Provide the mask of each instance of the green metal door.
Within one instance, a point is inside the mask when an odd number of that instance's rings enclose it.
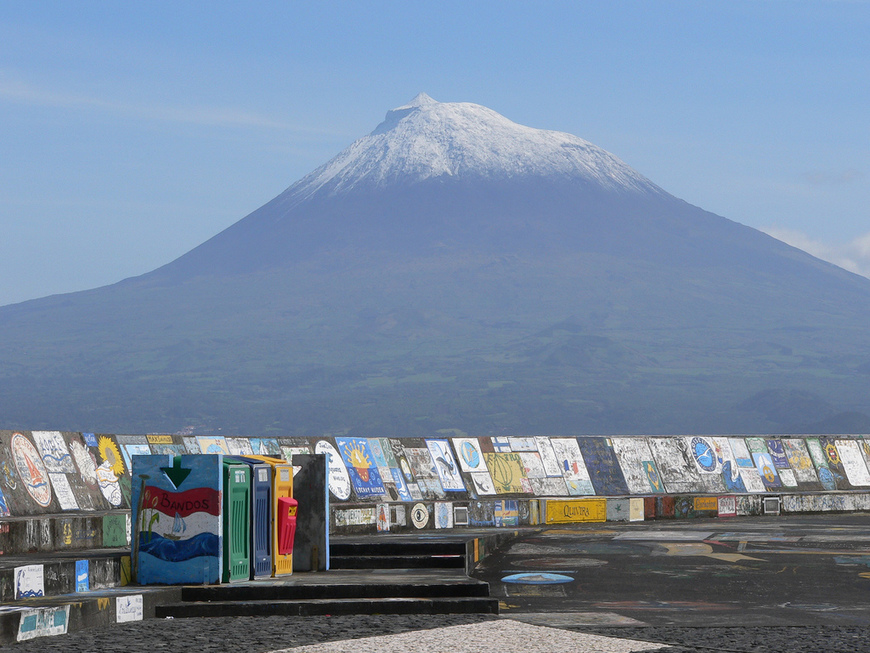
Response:
[[[242,464],[231,464],[224,461],[224,510],[223,515],[224,537],[223,582],[246,580],[250,577],[251,552],[250,548],[251,526],[250,500],[251,486],[250,466]]]

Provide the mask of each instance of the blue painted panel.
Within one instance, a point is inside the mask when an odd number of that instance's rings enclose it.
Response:
[[[222,455],[149,455],[133,456],[132,563],[135,580],[140,584],[155,584],[220,583],[223,546],[222,508],[223,474]]]
[[[758,472],[764,484],[765,488],[772,489],[781,488],[782,484],[770,453],[753,453],[752,455]]]
[[[615,452],[608,439],[601,437],[579,437],[577,440],[593,486],[597,496],[617,496],[630,494]]]
[[[75,568],[75,592],[88,592],[90,588],[89,585],[89,560],[77,560]]]
[[[374,457],[369,447],[368,440],[364,438],[339,438],[335,439],[337,447],[347,467],[354,490],[358,498],[363,498],[387,494],[386,493],[379,471],[374,461]]]

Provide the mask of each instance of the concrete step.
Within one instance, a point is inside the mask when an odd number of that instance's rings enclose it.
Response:
[[[330,569],[420,569],[424,568],[441,569],[450,569],[465,568],[465,555],[376,555],[372,556],[354,555],[334,555],[330,554]]]
[[[378,542],[368,541],[331,543],[330,548],[330,569],[456,569],[465,567],[466,544],[460,541],[414,541],[400,540]]]
[[[459,556],[464,556],[466,552],[466,545],[464,541],[414,541],[404,540],[376,542],[372,540],[356,542],[334,542],[330,544],[330,556],[365,556],[369,557],[380,556],[442,556],[446,555]]]
[[[358,583],[280,584],[270,584],[268,581],[243,585],[185,586],[182,590],[182,600],[194,602],[269,601],[329,599],[355,599],[406,598],[489,597],[489,587],[487,583],[469,578],[463,581],[437,582],[405,582],[362,584]]]
[[[0,610],[0,646],[37,637],[60,635],[87,629],[102,627],[121,622],[153,618],[157,605],[179,601],[181,597],[181,587],[151,587],[147,588],[131,586],[90,592],[22,599],[11,605],[4,604]]]
[[[59,551],[76,551],[113,548],[129,546],[130,510],[113,510],[82,513],[51,514],[11,517],[4,517],[0,523],[0,561],[7,556],[52,554]]]
[[[183,602],[158,606],[155,616],[181,618],[236,616],[273,616],[277,615],[298,616],[329,615],[412,614],[467,614],[471,613],[498,614],[499,602],[497,598],[481,597],[394,597],[390,598],[376,598],[314,599],[308,600]]]
[[[23,599],[85,593],[124,586],[130,582],[130,572],[129,549],[120,548],[98,551],[64,551],[32,555],[0,556],[0,605],[16,604]]]

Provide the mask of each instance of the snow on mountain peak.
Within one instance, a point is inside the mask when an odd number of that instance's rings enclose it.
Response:
[[[471,103],[442,103],[421,92],[410,102],[388,112],[384,121],[370,134],[357,140],[334,158],[293,185],[286,192],[299,200],[320,193],[341,195],[355,188],[385,187],[396,183],[409,184],[436,178],[481,179],[557,178],[582,180],[610,190],[661,193],[661,189],[613,155],[581,138],[566,133],[537,129],[520,125],[483,106]]]

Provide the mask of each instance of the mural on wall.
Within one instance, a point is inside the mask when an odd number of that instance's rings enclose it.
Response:
[[[344,438],[340,437],[335,439],[337,447],[349,473],[354,491],[358,498],[386,495],[386,491],[369,447],[367,438]]]
[[[546,478],[547,476],[539,453],[537,451],[533,452],[518,452],[524,468],[524,476],[530,480]]]
[[[472,491],[475,496],[495,495],[496,490],[488,471],[481,446],[477,438],[452,438],[452,442],[461,470],[470,475],[472,482]]]
[[[833,473],[837,489],[844,490],[851,489],[839,451],[836,446],[836,441],[834,437],[828,436],[819,436],[818,440],[821,447],[824,452],[829,470]]]
[[[804,440],[795,438],[783,438],[781,441],[791,469],[794,473],[798,486],[803,489],[814,490],[822,489],[807,447]]]
[[[537,452],[537,444],[534,437],[518,437],[515,436],[507,438],[510,449],[513,452]]]
[[[189,453],[186,446],[183,444],[167,443],[155,443],[150,440],[152,436],[148,436],[151,453],[157,455],[183,455]]]
[[[454,525],[453,514],[453,504],[450,502],[436,502],[434,505],[434,525],[436,529],[452,529]]]
[[[422,499],[423,495],[417,480],[416,476],[411,467],[402,440],[397,438],[388,439],[391,454],[397,465],[406,488],[413,500],[418,501]]]
[[[753,452],[753,458],[756,464],[756,468],[764,484],[765,488],[770,489],[774,489],[782,487],[782,483],[778,473],[775,467],[772,459],[769,453],[765,452],[759,453]]]
[[[458,462],[462,471],[468,473],[488,472],[487,471],[480,445],[477,438],[452,438],[452,443],[457,455]]]
[[[830,491],[838,489],[838,473],[835,468],[831,469],[829,465],[828,458],[823,448],[819,438],[807,438],[805,442],[819,479],[823,489]],[[842,482],[846,482],[844,478]]]
[[[562,478],[562,470],[549,437],[536,437],[535,441],[537,448],[539,454],[547,476],[555,478]]]
[[[382,444],[382,439],[376,438],[368,438],[369,447],[373,456],[374,462],[378,469],[380,475],[385,484],[392,483],[392,474],[390,470],[391,467],[388,461],[386,453]]]
[[[567,487],[560,473],[557,477],[551,477],[548,473],[541,455],[538,451],[523,450],[518,452],[523,468],[523,473],[528,482],[533,494],[544,497],[549,496],[565,496],[567,492]],[[531,446],[538,447],[537,443],[532,439],[523,439],[524,441],[531,440]]]
[[[42,458],[43,463],[47,472],[58,474],[75,473],[75,468],[71,456],[61,433],[57,431],[33,431],[32,436]]]
[[[41,456],[31,441],[21,433],[15,433],[12,437],[10,447],[17,474],[31,499],[39,506],[44,508],[50,506],[52,499],[52,493],[49,478]]]
[[[631,494],[664,493],[664,487],[654,461],[652,453],[645,438],[626,437],[612,439],[613,448],[623,472],[624,478]]]
[[[143,620],[143,594],[120,596],[116,598],[116,623],[123,623],[131,621],[139,621]]]
[[[104,461],[96,470],[96,475],[100,492],[108,503],[113,507],[119,507],[124,503],[119,481],[111,465]]]
[[[96,471],[97,466],[96,457],[80,435],[72,434],[69,443],[69,449],[78,472],[78,477],[87,490],[86,492],[78,493],[79,502],[84,509],[96,509],[93,499],[85,497],[92,497],[96,494],[94,490],[98,489],[98,481]]]
[[[0,431],[0,517],[55,512],[87,512],[129,506],[131,490],[130,463],[139,452],[174,454],[180,452],[224,449],[240,454],[275,451],[284,458],[311,451],[328,454],[328,486],[333,502],[367,502],[382,509],[349,511],[334,523],[400,529],[403,523],[412,528],[413,505],[426,505],[429,517],[426,528],[442,528],[444,523],[479,525],[509,524],[513,518],[505,510],[511,500],[535,497],[550,500],[586,496],[638,496],[670,498],[674,515],[674,495],[681,499],[680,508],[686,515],[714,512],[711,508],[698,511],[698,495],[711,505],[715,495],[734,495],[734,506],[728,502],[725,514],[761,511],[760,497],[745,497],[773,492],[783,495],[783,505],[828,511],[860,509],[861,502],[852,495],[826,496],[819,499],[788,496],[788,491],[866,491],[870,486],[870,441],[861,436],[714,436],[572,437],[524,436],[421,438],[282,437],[273,439],[167,435],[134,436],[47,431],[27,432]],[[531,504],[519,501],[520,523],[524,523]],[[606,507],[615,520],[621,503]],[[501,501],[498,519],[493,507],[496,499]],[[79,535],[64,531],[66,541]]]
[[[250,438],[252,450],[255,455],[272,456],[280,456],[281,452],[277,438]]]
[[[511,527],[519,525],[519,513],[518,502],[515,500],[496,500],[494,506],[494,525],[497,527]]]
[[[390,509],[389,504],[378,504],[376,507],[376,523],[378,532],[388,532],[390,529]]]
[[[757,468],[753,467],[748,469],[744,468],[740,468],[740,475],[747,492],[752,493],[763,493],[767,490],[765,484]]]
[[[341,456],[334,446],[329,442],[325,440],[319,440],[315,445],[314,450],[316,454],[326,454],[328,461],[328,488],[333,497],[342,501],[349,499],[351,494],[351,483],[349,474]]]
[[[552,446],[547,437],[537,437],[533,438],[517,438],[527,449],[519,452],[524,466],[524,473],[530,484],[534,495],[542,497],[556,497],[568,495],[567,485],[562,475],[562,471]],[[518,446],[513,442],[511,446]]]
[[[58,503],[63,511],[78,510],[79,507],[66,475],[62,473],[49,473],[48,475]]]
[[[150,455],[154,452],[152,452],[146,436],[119,435],[115,437],[116,441],[120,447],[127,469],[132,469],[132,456],[137,455]]]
[[[702,492],[719,493],[726,491],[726,486],[723,479],[722,470],[722,462],[712,438],[697,436],[683,437],[683,443],[689,453],[689,458],[694,461],[699,477]]]
[[[673,438],[650,438],[649,443],[652,454],[666,491],[672,493],[690,493],[703,491],[703,486],[693,458],[690,453],[683,438],[671,437]]]
[[[459,471],[459,467],[454,457],[449,444],[447,440],[426,440],[426,444],[436,468],[443,489],[448,492],[465,491],[465,486]]]
[[[421,497],[430,500],[442,500],[446,498],[446,493],[442,486],[436,467],[428,448],[424,444],[422,440],[412,438],[404,448],[405,456],[414,476]]]
[[[485,472],[474,472],[470,474],[472,482],[474,499],[483,496],[496,495],[496,489],[488,470]]]
[[[197,436],[196,440],[199,446],[200,452],[203,454],[220,454],[229,455],[230,451],[227,445],[225,437],[221,436]]]
[[[783,487],[788,488],[796,488],[798,484],[794,472],[790,467],[783,443],[780,439],[767,439],[766,442],[769,454],[778,473]]]
[[[484,449],[485,453],[495,452],[500,453],[509,453],[513,451],[510,441],[510,438],[506,437],[494,437],[492,438],[487,438],[491,445],[491,450]]]
[[[721,469],[720,460],[712,442],[707,438],[698,436],[686,437],[687,443],[693,459],[700,474],[721,474]]]
[[[756,437],[745,438],[746,444],[752,457],[755,468],[766,490],[781,488],[782,484],[774,464],[767,447],[767,443],[764,438]]]
[[[852,487],[866,487],[870,486],[870,475],[862,454],[860,445],[855,440],[836,440],[834,444],[838,453],[848,481]]]
[[[726,492],[737,493],[743,493],[747,491],[737,461],[732,449],[730,439],[722,437],[712,437],[710,439],[713,445],[721,467],[721,477]]]
[[[114,506],[119,507],[123,505],[129,505],[131,491],[130,482],[130,471],[126,466],[119,446],[110,435],[99,435],[97,449],[99,456],[100,464],[97,470],[98,481],[105,498]]]
[[[200,446],[196,436],[183,436],[182,439],[183,444],[187,453],[194,454],[201,454]]]
[[[750,452],[744,439],[736,437],[729,438],[732,452],[736,460],[738,466],[742,468],[754,468],[755,466]]]
[[[520,494],[531,493],[531,485],[525,475],[525,468],[519,453],[511,453],[496,452],[492,453],[484,453],[485,461],[496,492],[498,494]]]
[[[592,483],[577,440],[573,438],[552,438],[551,443],[570,496],[595,495],[595,490]]]
[[[106,463],[117,477],[123,476],[127,471],[124,461],[119,448],[115,441],[107,435],[104,435],[99,437],[98,448],[102,465]]]
[[[226,442],[229,452],[233,455],[241,456],[254,455],[253,448],[248,438],[241,438],[236,437],[232,438],[226,438]]]
[[[406,502],[412,502],[420,499],[421,497],[418,490],[417,496],[411,493],[411,489],[405,481],[404,477],[400,469],[394,467],[390,467],[389,472],[392,478],[393,482],[392,486],[394,487],[399,500]]]
[[[592,483],[596,494],[617,496],[629,493],[623,474],[609,438],[591,437],[579,437],[577,439]]]
[[[41,597],[45,595],[44,588],[44,566],[41,564],[27,565],[14,568],[14,599],[17,600],[27,598]]]
[[[774,464],[777,469],[786,469],[790,468],[787,456],[784,450],[784,447],[780,439],[776,439],[768,438],[766,441],[768,452],[770,454]]]

